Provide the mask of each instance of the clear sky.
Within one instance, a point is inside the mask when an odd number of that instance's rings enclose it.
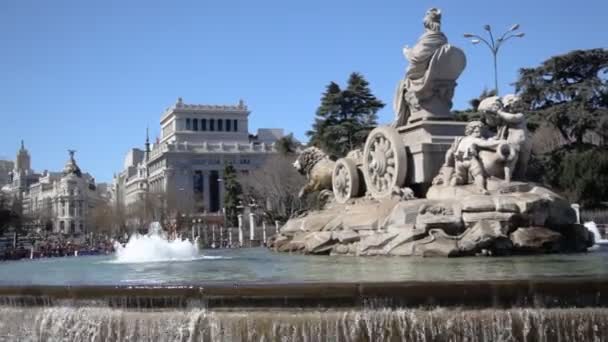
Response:
[[[499,52],[499,78],[501,94],[511,90],[519,68],[536,66],[548,57],[573,50],[608,46],[608,1],[532,0],[487,1],[439,0],[435,1],[391,0],[374,1],[354,0],[221,0],[163,1],[141,0],[68,1],[62,0],[1,0],[0,5],[0,159],[13,159],[21,139],[25,140],[35,170],[61,170],[68,157],[67,148],[77,149],[76,157],[82,169],[93,174],[100,181],[110,181],[113,173],[120,170],[124,156],[129,148],[143,145],[147,125],[153,140],[159,133],[160,114],[181,96],[186,103],[211,104],[236,104],[241,97],[251,108],[250,132],[262,127],[280,127],[305,142],[305,131],[310,128],[322,91],[331,80],[344,84],[351,72],[358,71],[367,78],[374,93],[388,105],[379,114],[381,123],[389,123],[393,117],[391,106],[395,84],[403,76],[406,64],[401,52],[403,45],[413,46],[422,32],[422,17],[429,7],[440,7],[443,13],[443,30],[452,44],[461,47],[467,55],[467,67],[457,83],[454,109],[467,109],[467,101],[493,85],[491,55],[488,47],[471,44],[461,35],[466,32],[483,34],[483,24],[490,24],[499,34],[517,22],[527,36],[507,42]]]

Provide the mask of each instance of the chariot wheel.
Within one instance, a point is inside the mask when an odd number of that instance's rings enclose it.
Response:
[[[353,160],[346,158],[342,158],[336,161],[332,174],[332,179],[333,191],[335,198],[338,203],[345,203],[350,199],[358,196],[360,191],[360,183],[358,171],[355,163]]]
[[[364,149],[363,156],[363,171],[366,185],[374,198],[383,198],[390,195],[394,187],[400,187],[404,185],[406,177],[407,165],[407,158],[405,146],[400,136],[396,130],[390,127],[385,126],[378,127],[371,131],[367,138]]]

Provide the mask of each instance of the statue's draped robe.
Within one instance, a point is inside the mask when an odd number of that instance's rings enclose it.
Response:
[[[448,43],[447,37],[441,32],[435,32],[427,30],[419,39],[415,46],[408,52],[406,57],[409,61],[409,65],[406,72],[405,79],[399,82],[394,100],[393,107],[396,117],[394,126],[398,127],[406,124],[409,116],[409,109],[404,100],[404,95],[408,89],[410,89],[415,81],[423,78],[428,68],[429,62],[436,51],[444,45]]]

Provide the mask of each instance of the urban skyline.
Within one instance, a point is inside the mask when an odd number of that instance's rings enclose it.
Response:
[[[34,170],[60,170],[67,149],[78,149],[80,164],[101,182],[110,182],[114,173],[119,171],[125,151],[133,147],[143,147],[148,126],[153,142],[158,135],[160,114],[179,97],[190,103],[234,104],[243,98],[252,111],[250,132],[265,127],[281,127],[304,142],[324,87],[332,80],[344,85],[350,72],[359,71],[369,80],[371,89],[387,106],[380,112],[379,123],[389,123],[393,117],[391,106],[395,84],[402,76],[407,63],[399,50],[405,45],[413,46],[422,31],[422,13],[431,6],[440,7],[446,16],[443,27],[451,43],[465,50],[468,64],[456,89],[454,109],[467,109],[468,100],[493,87],[492,59],[486,50],[472,45],[461,35],[466,32],[479,32],[486,23],[500,31],[518,22],[527,36],[504,47],[498,71],[501,93],[512,92],[518,68],[536,66],[548,57],[577,49],[605,46],[605,38],[597,27],[607,6],[599,2],[581,4],[515,1],[488,6],[479,1],[471,1],[464,5],[441,1],[408,4],[402,1],[390,1],[382,7],[338,1],[328,4],[318,1],[290,5],[274,1],[248,2],[234,1],[224,4],[205,4],[189,1],[167,4],[134,1],[127,5],[115,1],[93,4],[65,1],[48,4],[31,1],[8,1],[1,5],[0,20],[7,53],[0,56],[0,70],[5,76],[0,82],[5,132],[0,139],[0,158],[12,160],[22,138],[34,157]],[[567,30],[562,26],[565,15],[569,17]]]

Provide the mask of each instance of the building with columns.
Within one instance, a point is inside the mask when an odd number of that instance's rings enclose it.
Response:
[[[180,97],[176,103],[167,109],[161,116],[160,121],[161,135],[156,144],[151,145],[147,138],[143,149],[133,148],[126,155],[122,171],[115,176],[112,189],[115,203],[128,208],[147,198],[158,199],[165,208],[172,208],[182,213],[219,212],[223,205],[223,188],[222,179],[225,166],[231,164],[239,173],[246,173],[255,168],[261,166],[267,156],[276,152],[274,142],[283,136],[283,129],[259,129],[256,135],[249,134],[249,110],[242,100],[236,105],[210,105],[186,104]]]
[[[36,225],[58,233],[72,234],[77,233],[86,233],[92,228],[91,213],[95,207],[103,198],[102,190],[103,186],[99,187],[92,176],[87,173],[82,173],[74,157],[75,151],[69,150],[69,158],[62,172],[50,172],[46,170],[42,173],[35,173],[31,168],[31,158],[22,141],[21,147],[17,154],[14,168],[9,174],[9,184],[3,188],[22,204],[22,210],[24,215],[33,219]]]

